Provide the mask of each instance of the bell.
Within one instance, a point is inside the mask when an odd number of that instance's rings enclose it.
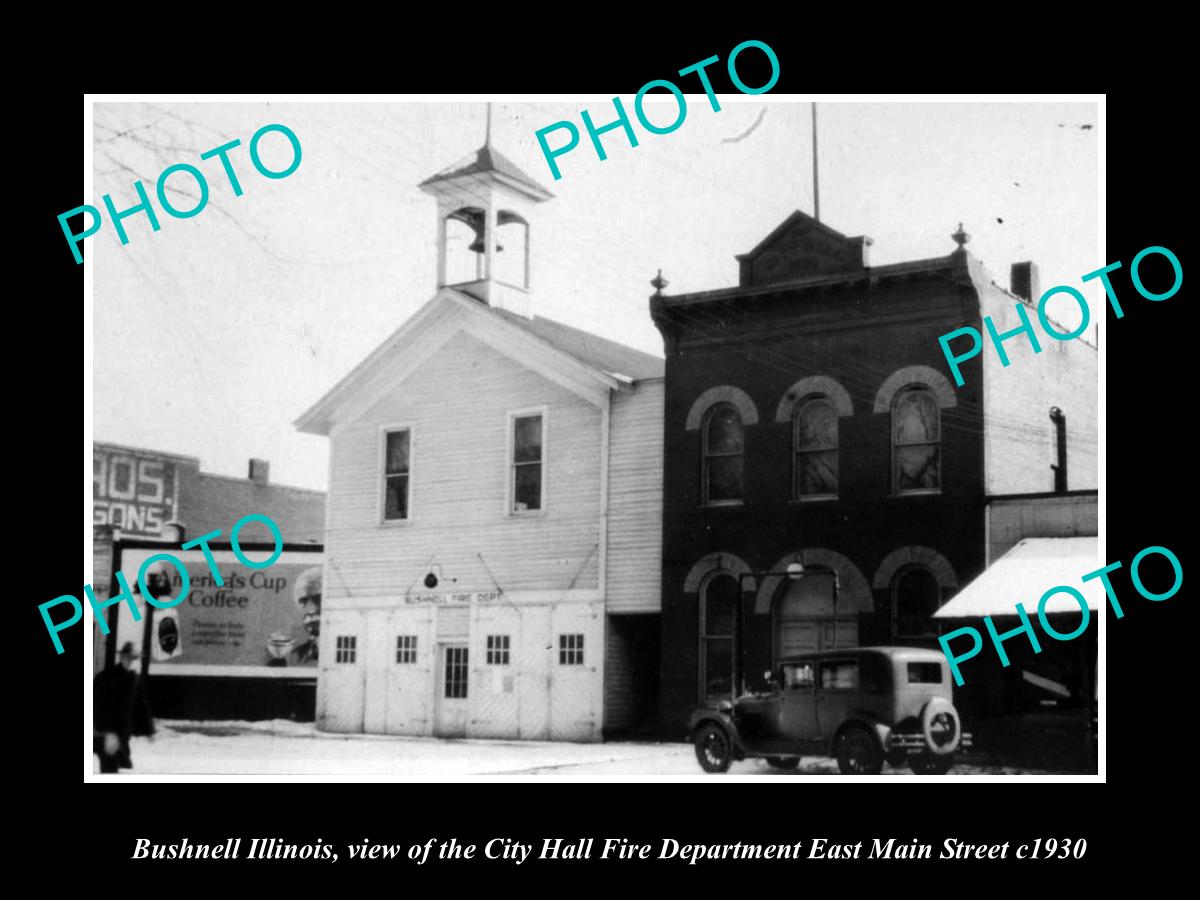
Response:
[[[483,230],[482,226],[476,226],[476,240],[467,248],[472,252],[481,254],[485,252],[485,247],[483,239]],[[497,242],[495,248],[495,252],[501,252],[504,248]]]

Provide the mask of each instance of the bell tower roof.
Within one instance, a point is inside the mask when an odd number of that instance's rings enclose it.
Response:
[[[467,177],[489,176],[497,182],[536,202],[552,199],[554,195],[492,146],[488,141],[478,150],[421,182],[419,187],[428,193],[438,193],[441,184]]]

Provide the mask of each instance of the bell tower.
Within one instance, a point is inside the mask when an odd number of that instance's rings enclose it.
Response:
[[[554,196],[490,145],[490,108],[485,145],[460,161],[420,183],[419,187],[437,199],[438,288],[450,286],[494,307],[528,317],[530,313],[530,215],[534,206]]]

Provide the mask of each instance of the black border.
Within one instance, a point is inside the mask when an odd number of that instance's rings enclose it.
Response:
[[[1190,774],[1191,637],[1185,591],[1158,605],[1136,598],[1126,576],[1113,578],[1127,616],[1107,615],[1107,785],[963,784],[882,790],[807,781],[784,793],[776,786],[660,785],[459,785],[215,784],[111,788],[81,783],[79,734],[82,628],[66,634],[61,657],[50,645],[35,604],[79,590],[74,517],[80,441],[49,426],[77,388],[69,350],[58,346],[67,310],[79,303],[82,274],[67,252],[54,216],[79,204],[80,89],[64,85],[25,102],[19,115],[38,137],[18,186],[37,266],[10,256],[30,277],[14,325],[29,338],[16,352],[43,351],[24,367],[38,378],[15,380],[13,419],[42,476],[23,480],[28,497],[15,570],[38,573],[18,604],[27,629],[15,637],[24,653],[17,677],[20,766],[32,821],[14,849],[29,861],[79,860],[75,871],[140,890],[175,881],[241,888],[245,880],[347,886],[361,869],[317,864],[248,868],[206,862],[168,869],[128,861],[134,838],[216,840],[229,836],[398,842],[453,835],[463,842],[489,837],[603,836],[713,841],[929,836],[998,842],[1032,835],[1087,838],[1090,850],[1082,863],[1033,867],[970,862],[911,870],[893,865],[804,867],[793,882],[781,864],[629,865],[657,880],[628,882],[631,867],[578,866],[564,863],[517,867],[474,863],[425,869],[369,864],[386,889],[404,890],[425,878],[443,886],[453,869],[494,878],[511,870],[518,885],[547,876],[563,890],[588,890],[598,872],[649,890],[701,883],[732,873],[749,891],[823,890],[866,875],[892,885],[957,893],[1014,884],[1074,888],[1136,858],[1160,872],[1179,862],[1185,830],[1169,804]],[[562,9],[542,19],[531,13],[533,34],[515,48],[483,32],[421,48],[413,30],[363,51],[343,74],[341,89],[632,93],[645,81],[756,36],[775,47],[783,68],[775,93],[809,90],[1010,91],[1062,86],[1093,90],[1133,69],[1156,80],[1107,95],[1107,259],[1128,261],[1145,245],[1174,249],[1186,269],[1184,234],[1191,155],[1188,120],[1161,86],[1176,83],[1160,60],[1107,56],[1114,37],[1048,28],[1044,20],[1005,23],[994,44],[945,41],[937,29],[915,43],[900,35],[862,40],[849,28],[826,33],[799,20],[766,29],[717,22],[706,37],[629,21],[625,35],[584,37]],[[1168,546],[1188,568],[1180,507],[1190,486],[1189,353],[1184,291],[1162,303],[1143,302],[1117,273],[1126,316],[1107,319],[1107,557],[1126,561],[1148,544]],[[244,42],[218,45],[203,73],[111,68],[89,76],[91,89],[142,91],[330,90],[327,57],[300,43],[257,50],[249,70]],[[362,37],[358,22],[330,29],[329,44]],[[70,858],[60,843],[87,822]],[[108,38],[112,47],[132,39],[127,34]],[[131,366],[143,348],[128,348]]]

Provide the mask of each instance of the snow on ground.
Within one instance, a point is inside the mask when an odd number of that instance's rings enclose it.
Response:
[[[690,745],[679,743],[578,743],[492,740],[460,740],[319,732],[313,724],[278,720],[264,722],[159,720],[155,739],[134,738],[131,746],[135,775],[163,775],[372,776],[445,779],[494,776],[599,777],[644,776],[703,777]],[[773,769],[760,759],[735,763],[730,774],[775,776],[837,774],[836,763],[830,758],[810,757],[793,773]],[[952,775],[1050,774],[1008,766],[956,765]],[[903,775],[911,772],[885,766],[883,775]],[[98,773],[98,759],[93,756],[94,771]]]

